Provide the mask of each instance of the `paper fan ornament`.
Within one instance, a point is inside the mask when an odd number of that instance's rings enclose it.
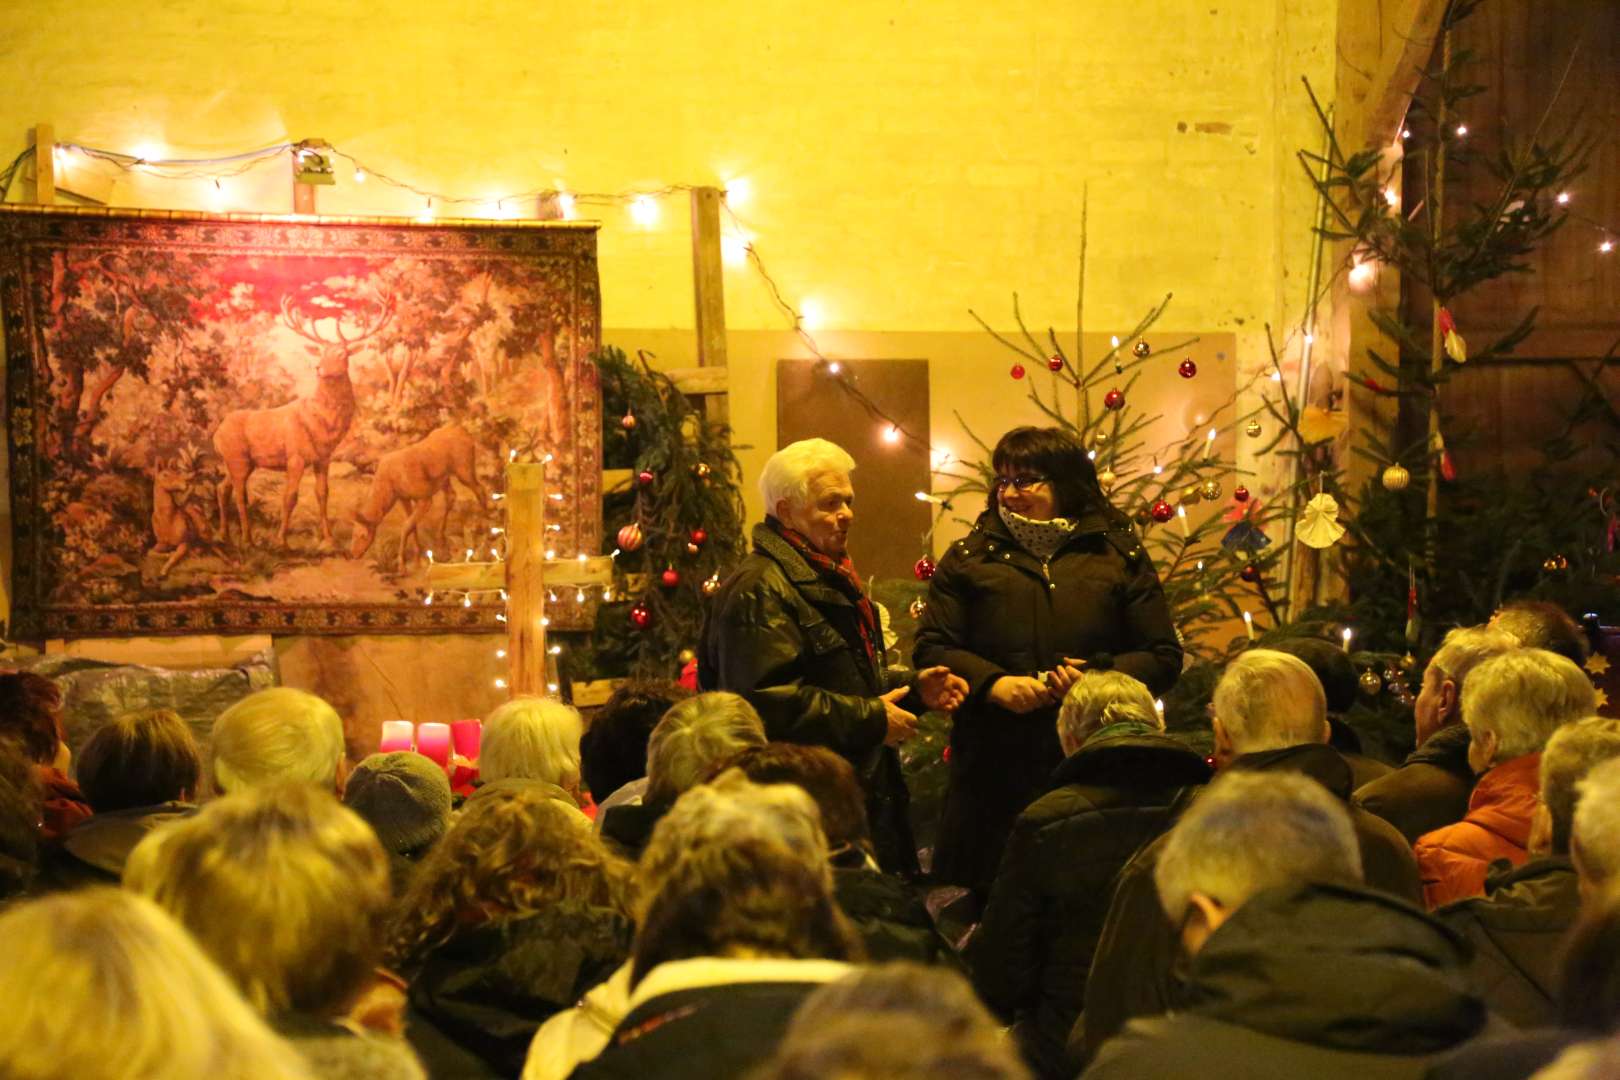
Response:
[[[1296,536],[1303,543],[1311,547],[1320,549],[1329,547],[1340,539],[1346,531],[1344,527],[1338,524],[1339,505],[1333,496],[1324,492],[1313,497],[1304,508],[1296,529]]]
[[[1466,363],[1467,357],[1466,343],[1458,331],[1454,320],[1448,309],[1441,307],[1438,313],[1438,321],[1442,336],[1443,347],[1446,355],[1459,364]]]
[[[1309,405],[1303,410],[1297,426],[1300,436],[1306,443],[1311,444],[1328,441],[1336,438],[1346,430],[1348,420],[1347,413],[1342,410],[1327,410],[1315,405]]]

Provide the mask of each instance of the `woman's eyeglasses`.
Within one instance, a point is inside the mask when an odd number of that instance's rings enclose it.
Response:
[[[1037,486],[1050,484],[1049,478],[1043,475],[1026,473],[1008,477],[998,477],[998,483],[1002,488],[1010,487],[1019,492],[1023,492]]]

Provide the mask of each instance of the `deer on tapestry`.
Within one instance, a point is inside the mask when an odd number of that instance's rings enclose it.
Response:
[[[190,483],[199,466],[197,449],[189,446],[181,449],[176,460],[177,469],[157,469],[152,474],[152,496],[153,506],[150,523],[156,541],[150,552],[155,555],[169,555],[155,576],[160,580],[166,577],[193,548],[200,546],[211,547],[208,538],[208,527],[203,516],[188,505]]]
[[[344,310],[330,316],[312,317],[301,313],[290,297],[282,298],[282,322],[290,331],[322,347],[317,367],[318,382],[313,394],[273,408],[236,410],[226,415],[214,433],[213,443],[224,462],[227,477],[217,487],[221,540],[228,540],[228,499],[234,502],[244,550],[252,544],[247,495],[248,480],[257,468],[284,471],[285,482],[277,544],[286,547],[289,524],[305,468],[313,470],[323,546],[333,543],[328,516],[328,472],[331,455],[348,432],[357,407],[349,372],[350,358],[356,347],[382,330],[394,315],[397,300],[391,296],[377,298],[377,315],[352,338],[343,333]],[[335,341],[322,337],[316,324],[328,317],[333,320]]]
[[[440,427],[417,443],[383,454],[378,463],[367,498],[356,512],[356,521],[350,549],[350,558],[361,558],[371,546],[381,523],[397,502],[405,504],[406,516],[399,539],[398,570],[403,574],[411,541],[421,546],[418,526],[431,509],[436,494],[444,492],[444,506],[437,531],[441,544],[455,497],[452,477],[470,490],[482,510],[488,511],[486,495],[476,476],[477,447],[472,437],[458,425],[450,424]]]

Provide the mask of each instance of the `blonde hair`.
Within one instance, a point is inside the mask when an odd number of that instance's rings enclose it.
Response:
[[[1110,670],[1087,674],[1071,687],[1064,699],[1058,717],[1059,729],[1078,747],[1098,729],[1115,723],[1132,722],[1163,728],[1155,706],[1155,699],[1144,683],[1122,672]]]
[[[1620,757],[1620,720],[1591,715],[1564,725],[1547,742],[1540,760],[1541,801],[1547,808],[1552,824],[1552,851],[1556,854],[1567,854],[1577,798],[1577,786],[1598,764]]]
[[[1321,682],[1309,666],[1295,656],[1275,650],[1249,649],[1230,662],[1221,677],[1212,696],[1215,714],[1239,755],[1327,741],[1326,697]]]
[[[1602,886],[1620,881],[1620,760],[1611,760],[1595,766],[1576,786],[1577,798],[1572,827],[1571,849],[1579,864],[1582,877]]]
[[[1460,695],[1465,683],[1466,676],[1481,663],[1493,657],[1517,650],[1523,645],[1520,639],[1508,630],[1489,625],[1454,628],[1447,633],[1440,646],[1431,658],[1425,672],[1435,671],[1441,679],[1451,681]]]
[[[307,1080],[310,1075],[301,1058],[252,1011],[222,973],[172,919],[148,900],[113,888],[97,887],[20,904],[0,916],[0,936],[8,955],[0,970],[0,1001],[6,1002],[6,1021],[0,1025],[0,1062],[7,1080],[57,1080],[64,1077],[127,1080]]]
[[[211,736],[212,777],[217,791],[234,792],[266,784],[291,780],[304,781],[328,791],[336,791],[339,768],[345,754],[342,719],[328,703],[311,693],[287,687],[276,687],[251,694],[232,705],[216,719]]]
[[[1484,660],[1471,672],[1461,697],[1462,717],[1476,741],[1483,731],[1497,735],[1496,763],[1541,750],[1558,727],[1596,712],[1596,689],[1582,669],[1566,658],[1542,649],[1519,649]]]
[[[341,1014],[369,981],[382,949],[382,921],[392,897],[387,859],[371,827],[329,794],[307,784],[290,783],[224,796],[192,817],[152,833],[132,851],[123,876],[125,886],[152,899],[185,926],[201,946],[237,984],[249,1002],[264,1015],[295,1011],[326,1017]]]
[[[548,698],[525,696],[508,701],[491,712],[484,723],[479,764],[480,775],[485,782],[513,778],[539,780],[572,790],[578,787],[580,776],[580,742],[583,726],[579,712],[563,702]]]
[[[665,713],[648,738],[646,802],[668,801],[699,784],[717,764],[748,748],[767,744],[763,722],[754,707],[738,694],[712,690],[678,702]]]
[[[758,480],[765,513],[775,516],[779,502],[786,501],[790,507],[802,507],[808,498],[810,478],[818,471],[850,473],[857,467],[854,459],[842,448],[826,439],[814,438],[794,442],[779,450],[768,459]]]
[[[390,959],[405,966],[417,961],[448,938],[458,926],[536,913],[559,901],[572,900],[617,911],[630,920],[635,900],[635,868],[608,850],[597,834],[574,823],[577,812],[538,791],[497,789],[468,802],[452,828],[423,859],[400,906],[390,938]]]

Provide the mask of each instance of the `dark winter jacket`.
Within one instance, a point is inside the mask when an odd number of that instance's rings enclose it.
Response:
[[[497,1075],[516,1076],[521,1072],[530,1043],[539,1025],[553,1014],[574,1005],[585,992],[611,975],[628,956],[633,930],[629,921],[613,911],[565,901],[543,912],[461,929],[410,969],[411,1038],[436,1078],[448,1072],[437,1060],[433,1033],[418,1038],[414,1033],[425,1023],[450,1042],[484,1060]]]
[[[815,569],[770,527],[762,524],[753,530],[753,551],[721,586],[707,613],[699,656],[699,681],[703,689],[741,693],[759,711],[770,740],[828,747],[850,760],[866,794],[873,842],[880,865],[890,871],[914,875],[918,866],[909,821],[909,799],[896,752],[883,744],[887,734],[886,708],[879,695],[912,682],[914,674],[906,669],[886,669],[869,658],[860,640],[857,609],[846,594],[824,582]],[[905,708],[920,711],[915,693]]]
[[[1085,1000],[1085,1010],[1070,1040],[1071,1058],[1085,1059],[1134,1017],[1156,1015],[1177,1006],[1184,962],[1177,933],[1162,913],[1152,875],[1165,841],[1162,837],[1140,851],[1120,873],[1093,964]],[[1414,855],[1401,836],[1388,823],[1352,805],[1348,807],[1358,840],[1367,886],[1421,907],[1423,893]],[[1348,803],[1352,769],[1327,745],[1310,744],[1240,756],[1227,767],[1236,770],[1289,772],[1309,776]]]
[[[663,800],[650,803],[629,803],[609,808],[601,813],[601,835],[632,861],[637,860],[649,841],[654,827],[673,804]]]
[[[1307,885],[1267,891],[1249,899],[1213,933],[1190,964],[1183,1009],[1172,1015],[1133,1022],[1101,1051],[1084,1076],[1098,1080],[1187,1076],[1213,1080],[1260,1077],[1307,1077],[1311,1080],[1374,1080],[1422,1077],[1433,1058],[1482,1032],[1488,1020],[1485,1007],[1469,986],[1464,943],[1414,906],[1375,892],[1342,886]]]
[[[1443,1056],[1427,1071],[1426,1080],[1528,1080],[1557,1059],[1564,1051],[1577,1044],[1594,1040],[1593,1032],[1565,1029],[1543,1028],[1506,1034],[1490,1033],[1471,1041]]]
[[[833,871],[834,897],[840,909],[849,919],[864,943],[868,959],[874,963],[906,960],[926,964],[944,963],[953,966],[957,963],[955,955],[938,931],[921,896],[904,879],[867,867],[835,867]]]
[[[1436,917],[1471,942],[1473,949],[1472,972],[1474,983],[1493,1012],[1520,1029],[1550,1025],[1558,1021],[1556,1001],[1561,943],[1578,916],[1581,902],[1578,877],[1568,857],[1545,857],[1488,880],[1486,896],[1453,903],[1436,911]]]
[[[1203,757],[1179,742],[1143,725],[1122,724],[1096,731],[1053,775],[1053,789],[1023,812],[1015,824],[981,924],[967,951],[976,987],[986,1002],[1017,1029],[1027,1057],[1047,1076],[1073,1076],[1065,1061],[1064,1045],[1083,1004],[1087,978],[1117,874],[1138,849],[1164,832],[1211,772]]]
[[[1467,727],[1459,723],[1440,730],[1410,754],[1400,768],[1358,788],[1355,793],[1356,804],[1388,821],[1412,844],[1425,834],[1461,820],[1466,813],[1476,778],[1467,759],[1471,739]]]
[[[1183,657],[1158,576],[1140,540],[1117,514],[1099,510],[1080,519],[1076,533],[1045,563],[1022,549],[993,509],[981,515],[969,536],[951,546],[932,578],[913,658],[919,669],[944,664],[970,684],[967,702],[954,714],[949,776],[933,870],[937,879],[987,892],[1015,817],[1040,795],[1063,756],[1055,731],[1056,705],[1019,716],[989,703],[988,693],[995,680],[1005,675],[1034,676],[1075,657],[1134,676],[1159,695],[1175,684]]]
[[[312,1080],[425,1080],[428,1076],[409,1044],[402,1039],[376,1034],[359,1034],[335,1022],[300,1013],[290,1013],[270,1018],[270,1026],[279,1035],[286,1039],[307,1063]]]
[[[41,883],[48,889],[69,889],[92,884],[117,885],[121,879],[128,855],[139,842],[157,827],[192,816],[197,808],[187,803],[171,802],[162,804],[96,814],[72,828],[58,843],[46,849]]]

